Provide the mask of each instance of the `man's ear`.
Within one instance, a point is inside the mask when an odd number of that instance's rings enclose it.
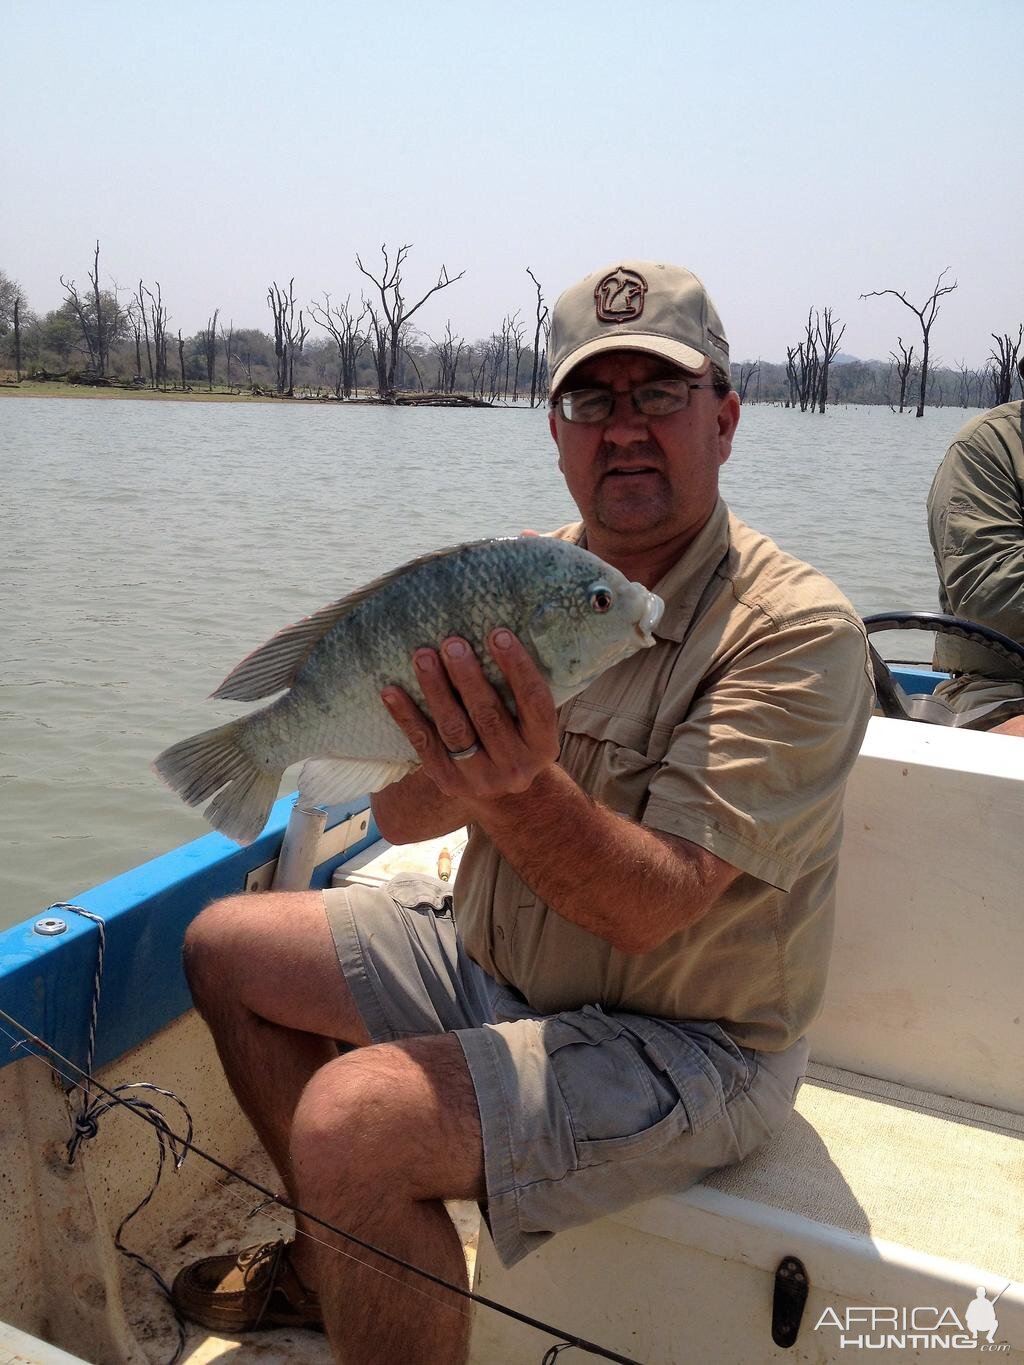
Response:
[[[720,465],[727,461],[731,453],[733,437],[740,419],[741,409],[739,398],[735,391],[731,391],[721,402],[718,415],[718,444]]]
[[[564,472],[560,448],[558,443],[556,413],[553,407],[548,410],[548,416],[549,432],[559,451],[558,460],[558,467],[560,471]]]

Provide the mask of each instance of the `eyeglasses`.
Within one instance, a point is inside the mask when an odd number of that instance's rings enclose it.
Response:
[[[567,422],[593,425],[605,421],[613,414],[616,400],[620,393],[628,393],[635,411],[647,417],[663,417],[687,408],[691,390],[715,387],[709,383],[695,383],[682,379],[667,379],[658,381],[649,381],[625,391],[596,388],[582,389],[561,394],[551,402]]]

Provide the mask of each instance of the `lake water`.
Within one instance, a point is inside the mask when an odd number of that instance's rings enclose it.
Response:
[[[150,760],[168,743],[249,709],[203,700],[241,657],[275,630],[418,552],[472,538],[552,527],[576,516],[558,473],[543,411],[167,403],[9,398],[0,402],[3,495],[0,510],[0,928],[208,830],[201,816],[185,807],[149,771]],[[825,416],[748,406],[723,481],[724,494],[736,513],[833,577],[863,614],[889,608],[938,609],[923,507],[934,469],[953,434],[970,414],[951,408],[931,410],[920,420],[873,408],[830,410]],[[926,658],[929,642],[917,635],[903,657]]]

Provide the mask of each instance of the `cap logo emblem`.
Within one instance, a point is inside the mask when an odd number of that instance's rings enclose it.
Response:
[[[640,273],[620,267],[600,280],[594,291],[597,319],[603,322],[620,323],[637,319],[642,315],[645,297],[648,287],[646,280]]]

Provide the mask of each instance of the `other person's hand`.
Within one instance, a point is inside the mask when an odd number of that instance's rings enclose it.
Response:
[[[1024,737],[1024,716],[1015,716],[1010,719],[992,728],[988,733],[1011,735]]]
[[[505,678],[515,700],[516,714],[512,715],[488,680],[467,641],[454,635],[442,642],[441,650],[421,649],[412,658],[430,715],[425,715],[402,689],[388,686],[381,694],[385,705],[416,751],[424,771],[444,794],[471,803],[526,791],[540,771],[556,761],[559,751],[555,705],[549,686],[516,636],[505,628],[497,628],[488,638],[488,649]],[[451,757],[479,746],[470,756]]]

